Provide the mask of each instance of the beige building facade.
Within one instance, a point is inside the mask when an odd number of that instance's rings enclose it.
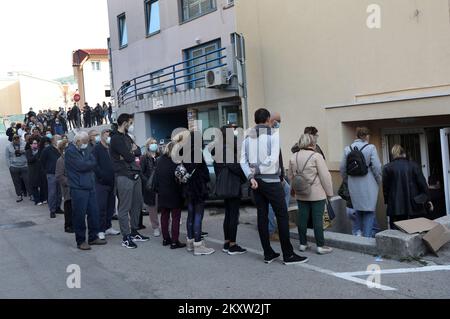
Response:
[[[253,112],[261,106],[282,113],[282,154],[289,154],[291,146],[297,141],[305,126],[317,126],[320,135],[319,142],[325,153],[329,167],[333,174],[336,190],[341,182],[338,171],[344,147],[352,143],[356,126],[367,126],[372,130],[371,143],[376,145],[383,164],[390,162],[389,149],[396,143],[403,144],[407,148],[411,158],[420,163],[425,176],[436,175],[446,185],[447,213],[450,213],[449,161],[448,157],[450,116],[450,2],[446,0],[376,0],[322,0],[318,1],[300,0],[237,0],[235,4],[237,32],[243,35],[246,45],[246,72],[248,95],[248,109],[251,124]],[[380,194],[378,220],[382,228],[386,226],[383,201]]]

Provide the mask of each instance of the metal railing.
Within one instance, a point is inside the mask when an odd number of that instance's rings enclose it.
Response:
[[[135,78],[129,81],[122,86],[117,93],[118,99],[117,101],[119,106],[123,105],[127,102],[143,99],[145,94],[150,95],[154,93],[164,94],[187,90],[193,88],[201,87],[205,86],[205,72],[226,66],[227,62],[222,62],[227,56],[223,54],[226,48],[219,49],[197,57],[157,70]],[[217,55],[211,59],[207,58],[212,55]],[[205,60],[196,64],[200,59]]]

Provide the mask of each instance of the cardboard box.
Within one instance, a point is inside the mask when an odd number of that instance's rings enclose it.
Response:
[[[440,224],[434,221],[433,221],[426,218],[415,218],[417,219],[413,219],[396,222],[394,224],[400,229],[405,232],[409,234],[413,234],[418,233],[427,232],[431,230]]]
[[[426,245],[434,254],[438,255],[437,252],[440,248],[450,241],[450,230],[445,227],[444,225],[438,224],[438,225],[428,232],[423,238],[424,241]]]

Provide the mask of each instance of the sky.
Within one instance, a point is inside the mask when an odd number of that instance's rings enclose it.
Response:
[[[36,76],[52,79],[73,75],[72,62],[72,51],[85,48],[107,48],[107,39],[109,35],[107,0],[0,0],[0,76],[4,76],[6,72],[15,71],[24,71],[29,72]]]

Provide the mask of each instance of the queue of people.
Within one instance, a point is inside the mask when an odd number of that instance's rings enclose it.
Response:
[[[162,148],[153,137],[146,141],[144,153],[134,140],[134,119],[132,114],[121,114],[112,130],[77,132],[72,142],[63,134],[58,134],[35,127],[32,134],[23,139],[15,133],[6,149],[6,159],[19,203],[29,195],[36,205],[48,204],[50,218],[56,218],[56,214],[65,214],[64,231],[74,233],[77,246],[80,250],[90,250],[92,245],[107,245],[106,237],[122,235],[121,246],[136,250],[138,243],[148,242],[150,238],[140,233],[143,223],[142,207],[147,209],[154,237],[162,236],[162,244],[173,249],[185,248],[196,256],[213,254],[215,250],[207,246],[202,228],[210,177],[203,153],[202,133],[194,131],[180,133]],[[212,152],[216,177],[216,193],[224,199],[225,215],[223,224],[224,242],[222,251],[230,255],[244,254],[248,251],[239,245],[237,238],[242,185],[249,183],[256,204],[258,231],[264,254],[264,263],[270,263],[282,256],[271,247],[271,235],[276,227],[281,246],[283,261],[286,265],[308,262],[308,258],[296,254],[290,240],[288,208],[291,196],[296,199],[298,207],[297,224],[300,241],[298,251],[303,252],[309,249],[306,234],[310,219],[316,241],[316,252],[321,255],[332,253],[332,249],[325,245],[323,221],[326,203],[334,195],[331,176],[322,151],[318,145],[318,130],[308,126],[292,150],[286,177],[280,147],[280,135],[281,115],[261,108],[255,112],[255,125],[243,139],[240,156],[238,150],[239,131],[236,126],[229,125],[222,128],[223,143]],[[339,194],[345,199],[353,222],[353,235],[373,237],[376,231],[376,209],[379,187],[383,186],[384,196],[391,227],[395,221],[426,215],[426,210],[433,209],[426,180],[417,164],[407,159],[406,150],[397,144],[392,150],[394,161],[383,168],[374,145],[370,143],[370,131],[365,127],[356,129],[357,138],[350,146],[345,148],[340,170],[343,181]],[[188,213],[186,227],[187,235],[185,244],[180,239],[180,223],[182,209],[187,206]],[[120,231],[112,228],[112,220],[117,208]]]

